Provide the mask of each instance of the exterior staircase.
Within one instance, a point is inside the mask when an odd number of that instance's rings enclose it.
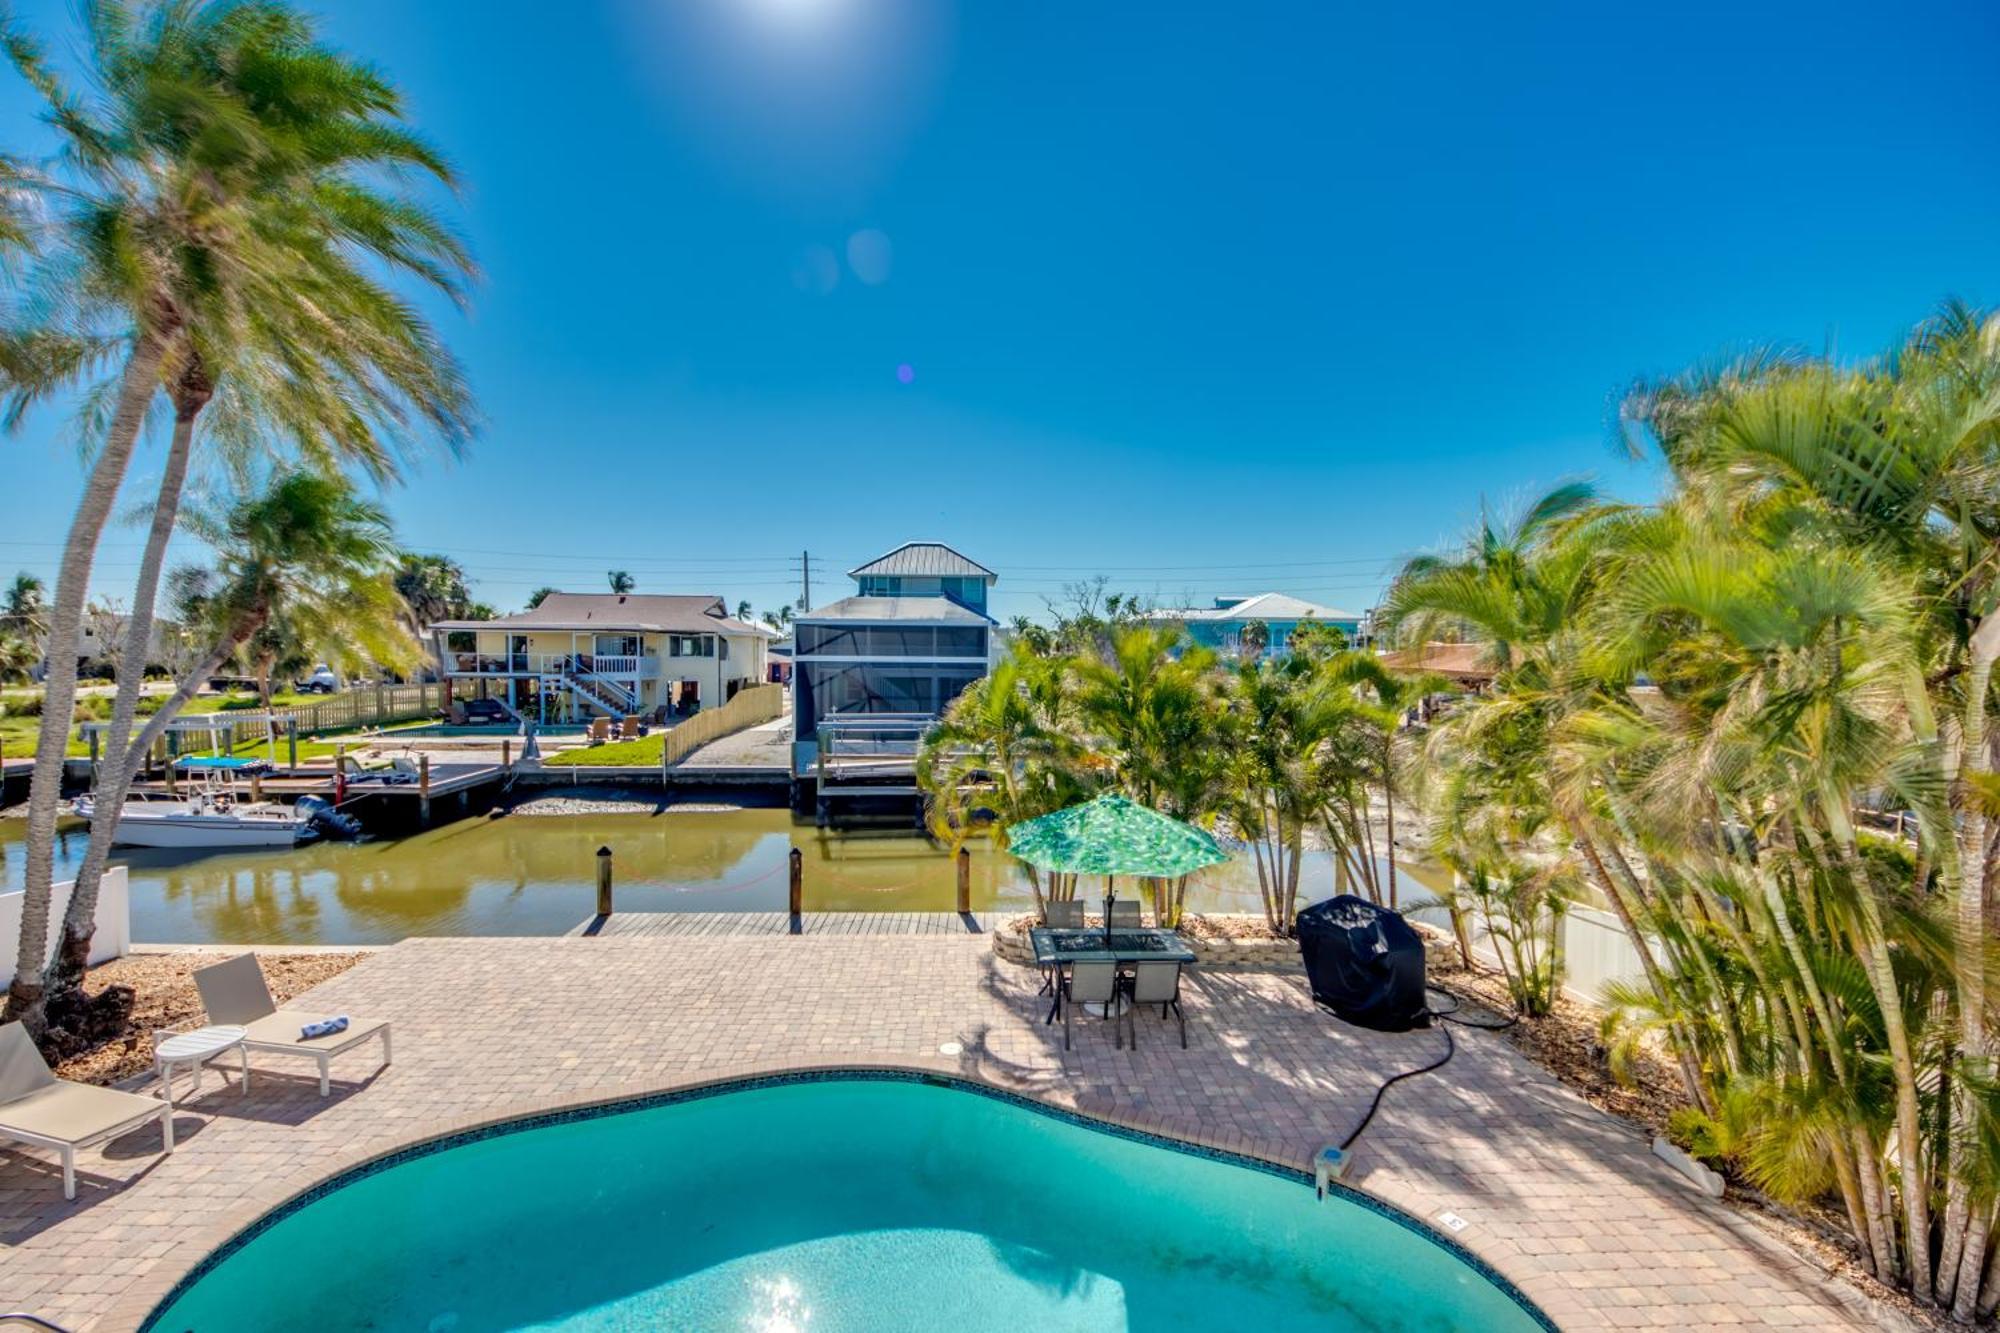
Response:
[[[544,678],[543,687],[564,689],[595,714],[614,717],[637,711],[638,700],[632,692],[608,678],[570,667],[559,675]]]

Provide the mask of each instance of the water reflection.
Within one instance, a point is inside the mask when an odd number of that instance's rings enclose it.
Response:
[[[141,942],[388,943],[413,935],[549,935],[571,929],[594,909],[595,851],[613,848],[618,908],[634,911],[781,911],[786,908],[788,855],[794,846],[803,853],[807,910],[948,911],[955,905],[955,870],[944,851],[912,833],[827,833],[781,809],[641,815],[475,818],[400,839],[232,853],[123,849],[115,857],[131,871],[133,937]],[[1210,870],[1189,884],[1189,906],[1195,910],[1259,912],[1255,872],[1246,859]],[[1026,880],[1012,859],[974,852],[971,895],[976,910],[1028,905],[1033,899]],[[0,883],[15,888],[22,881],[22,820],[0,820]],[[1309,856],[1302,879],[1302,902],[1333,891],[1330,859]],[[84,826],[67,822],[59,836],[59,876],[70,873],[84,852]]]

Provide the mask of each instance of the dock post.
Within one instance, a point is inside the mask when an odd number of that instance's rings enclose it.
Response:
[[[420,821],[425,828],[429,828],[431,821],[430,774],[430,761],[428,753],[419,753],[419,777]]]
[[[253,772],[250,776],[250,795],[253,803],[260,803],[264,800],[261,774]]]
[[[971,879],[970,852],[962,846],[958,851],[956,857],[957,910],[961,916],[970,915]]]
[[[289,770],[295,775],[298,767],[298,720],[295,714],[287,717],[288,763]]]
[[[597,898],[597,915],[601,918],[611,916],[613,909],[613,854],[609,846],[600,846],[596,854],[597,862],[596,882]]]
[[[802,934],[803,878],[803,856],[801,850],[794,846],[789,853],[789,929],[792,934]]]
[[[163,739],[163,771],[168,792],[171,797],[177,795],[174,767],[174,756],[164,750],[164,736]]]
[[[501,745],[501,767],[503,771],[512,771],[512,754],[511,739],[503,738]]]

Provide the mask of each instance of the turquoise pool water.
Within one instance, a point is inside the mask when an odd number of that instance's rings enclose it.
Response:
[[[1097,1129],[978,1092],[902,1079],[869,1077],[773,1083],[502,1132],[400,1160],[331,1189],[274,1221],[206,1271],[148,1325],[157,1330],[276,1330],[723,1329],[778,1333],[914,1330],[1288,1329],[1524,1333],[1545,1325],[1469,1264],[1410,1226],[1341,1196],[1322,1203],[1298,1179]]]

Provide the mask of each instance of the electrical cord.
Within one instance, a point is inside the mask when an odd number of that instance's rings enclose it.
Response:
[[[1346,1153],[1375,1117],[1388,1090],[1399,1082],[1440,1069],[1452,1059],[1455,1053],[1455,1042],[1450,1029],[1453,1024],[1488,1031],[1504,1030],[1518,1023],[1518,1017],[1509,1017],[1498,1023],[1480,1023],[1456,1016],[1464,1005],[1457,996],[1426,982],[1426,992],[1435,992],[1451,1002],[1450,1009],[1438,1009],[1427,1004],[1426,1013],[1430,1018],[1438,1021],[1445,1040],[1445,1053],[1432,1063],[1395,1074],[1378,1087],[1367,1111],[1357,1125],[1338,1145],[1341,1152]]]

